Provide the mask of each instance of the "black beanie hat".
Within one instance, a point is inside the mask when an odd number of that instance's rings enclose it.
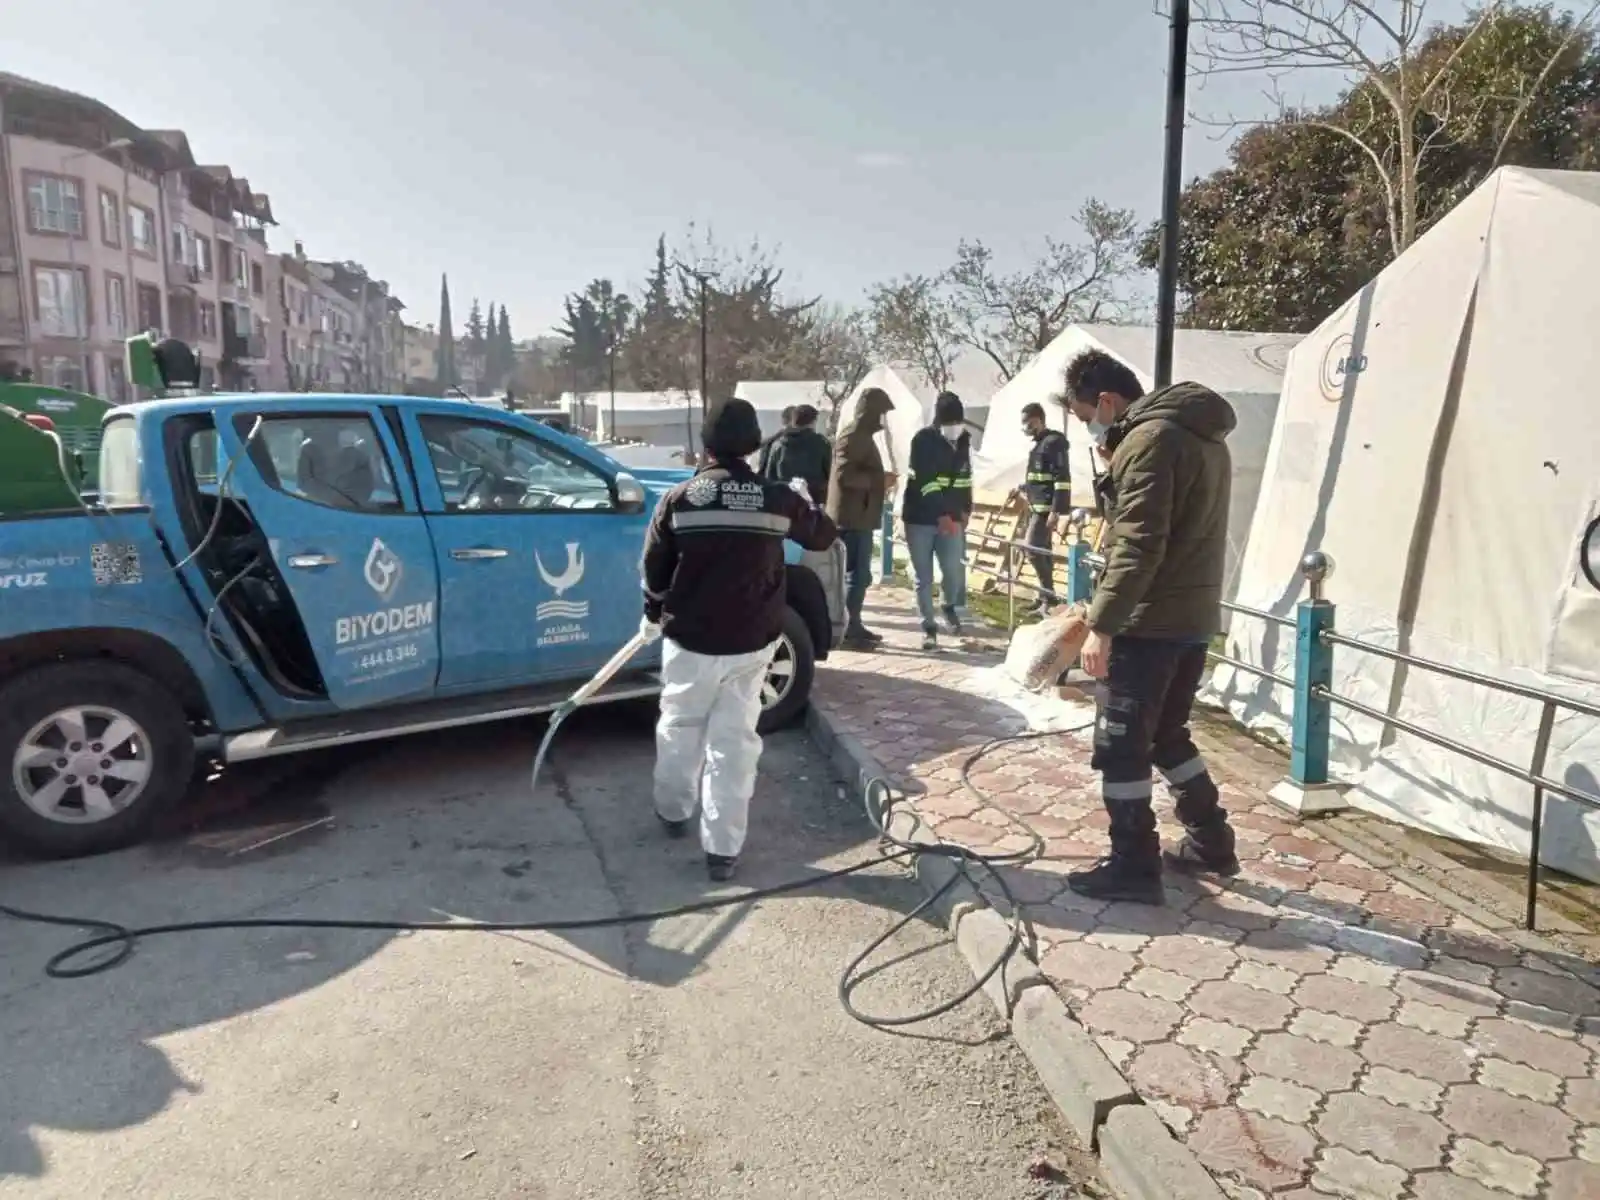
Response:
[[[964,408],[961,400],[954,392],[944,391],[937,396],[935,404],[935,422],[939,424],[951,424],[964,422]]]
[[[707,417],[702,430],[702,441],[706,451],[716,458],[723,461],[745,458],[761,448],[763,437],[756,411],[749,402],[738,398],[729,398],[714,408]]]

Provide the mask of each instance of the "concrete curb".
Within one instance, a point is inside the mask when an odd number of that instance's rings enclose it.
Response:
[[[983,992],[1010,1026],[1014,1038],[1064,1118],[1083,1145],[1097,1151],[1105,1179],[1127,1200],[1226,1200],[1225,1194],[1192,1152],[1175,1138],[1075,1019],[1032,959],[1026,942],[984,983]],[[1012,940],[1009,922],[985,902],[952,857],[920,853],[914,862],[915,876],[930,895],[949,887],[936,907],[976,977],[990,968]],[[863,791],[872,779],[893,779],[857,739],[840,729],[819,703],[807,708],[806,729],[846,783]],[[896,839],[911,843],[936,841],[933,831],[907,806],[890,812],[886,830]]]

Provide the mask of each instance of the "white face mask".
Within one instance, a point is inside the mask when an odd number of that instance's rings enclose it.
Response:
[[[1089,433],[1095,445],[1103,446],[1111,428],[1109,424],[1098,422],[1090,422],[1087,427]]]
[[[952,442],[957,441],[964,430],[964,426],[958,422],[953,424],[945,424],[940,427],[942,433],[945,438]]]

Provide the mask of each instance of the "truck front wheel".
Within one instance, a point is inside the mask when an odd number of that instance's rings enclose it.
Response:
[[[784,727],[797,718],[809,701],[815,673],[815,651],[809,628],[803,617],[792,607],[787,607],[779,642],[762,689],[762,709],[758,724],[759,733],[766,734]]]
[[[159,815],[182,798],[190,781],[194,758],[194,741],[180,704],[165,688],[138,670],[114,661],[55,663],[23,673],[0,686],[0,836],[38,856],[61,858],[106,852],[141,841]]]

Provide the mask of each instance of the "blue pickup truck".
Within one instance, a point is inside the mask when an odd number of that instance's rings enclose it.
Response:
[[[642,610],[638,566],[645,528],[659,496],[687,470],[628,470],[586,442],[531,418],[447,399],[252,394],[164,399],[110,410],[100,432],[96,488],[71,505],[0,514],[0,835],[39,855],[98,853],[142,840],[159,814],[184,796],[198,761],[228,763],[552,710],[635,633]],[[836,646],[843,629],[843,549],[812,553],[789,544],[788,617],[764,695],[763,729],[790,722],[807,703],[815,662]],[[647,650],[596,699],[645,698],[658,692],[659,645]]]

